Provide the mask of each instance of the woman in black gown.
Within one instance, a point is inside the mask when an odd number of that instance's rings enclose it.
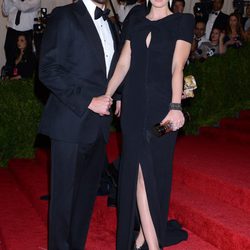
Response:
[[[126,83],[124,87],[122,99],[121,123],[123,138],[123,146],[119,178],[118,201],[118,217],[117,250],[131,250],[135,214],[138,207],[140,217],[141,227],[133,249],[144,249],[146,242],[150,250],[157,250],[166,245],[166,225],[170,196],[172,173],[172,162],[177,130],[184,125],[184,117],[180,108],[183,80],[183,69],[190,51],[193,34],[193,27],[194,23],[193,16],[189,14],[172,13],[168,7],[168,0],[151,0],[152,6],[150,12],[145,16],[136,19],[136,23],[130,23],[129,33],[113,76],[110,81],[105,95],[111,97],[127,74]],[[173,131],[160,138],[154,136],[151,132],[152,127],[157,123],[164,123],[167,121],[171,122]]]

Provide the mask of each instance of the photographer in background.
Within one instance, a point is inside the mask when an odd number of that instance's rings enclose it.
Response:
[[[194,30],[194,35],[192,43],[190,56],[189,60],[192,61],[193,61],[194,57],[193,58],[193,54],[201,45],[201,44],[208,41],[206,38],[205,33],[206,23],[203,21],[201,20],[196,22]]]
[[[215,55],[217,55],[222,54],[223,42],[220,38],[221,36],[221,31],[217,28],[213,28],[212,32],[211,33],[210,38],[208,41],[202,42],[200,46],[197,48],[191,56],[192,61],[198,60],[202,62],[206,60],[206,59]]]
[[[37,15],[37,13],[41,6],[41,0],[3,0],[2,9],[3,14],[8,17],[7,26],[7,31],[5,43],[4,47],[5,51],[6,61],[5,70],[11,69],[13,66],[12,64],[15,60],[17,45],[17,39],[19,35],[25,35],[30,40],[32,40],[33,34],[33,29],[34,19]]]
[[[193,12],[195,17],[196,22],[201,21],[206,23],[208,19],[208,16],[212,9],[212,0],[201,0],[195,4],[193,8]]]
[[[212,9],[207,18],[206,31],[206,38],[209,39],[211,34],[211,31],[214,29],[212,28],[217,28],[223,31],[225,30],[228,22],[229,16],[224,13],[221,11],[223,7],[224,3],[224,0],[213,0],[212,3]]]

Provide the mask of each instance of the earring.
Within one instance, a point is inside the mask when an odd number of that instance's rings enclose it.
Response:
[[[170,8],[171,8],[173,0],[169,0],[169,4]]]

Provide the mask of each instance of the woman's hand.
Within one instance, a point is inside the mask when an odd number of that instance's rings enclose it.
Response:
[[[119,99],[117,102],[116,100],[116,104],[115,115],[118,117],[120,117],[121,111],[121,102]]]
[[[233,45],[236,43],[236,40],[232,37],[230,40],[225,43],[226,46]]]
[[[163,124],[167,122],[168,121],[170,121],[172,125],[172,130],[175,131],[182,127],[183,127],[184,123],[185,123],[185,119],[183,114],[182,111],[178,110],[170,110],[166,117],[161,121],[161,124]]]

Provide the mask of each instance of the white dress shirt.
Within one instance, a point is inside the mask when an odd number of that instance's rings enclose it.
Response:
[[[209,16],[206,26],[206,34],[205,32],[206,36],[206,39],[209,40],[210,36],[214,23],[220,12],[221,11],[217,11],[217,15],[213,13],[210,13]]]
[[[198,49],[202,43],[210,41],[208,39],[207,40],[205,35],[203,36],[202,37],[198,39],[199,38],[195,38],[198,43],[197,45]]]
[[[105,58],[106,70],[106,76],[108,76],[108,74],[110,67],[112,59],[114,52],[114,44],[112,36],[109,25],[107,20],[105,21],[101,16],[100,18],[95,20],[94,17],[96,6],[91,0],[83,0],[84,3],[93,21],[99,35],[103,48]]]
[[[41,0],[23,0],[25,1],[17,0],[3,0],[2,9],[4,15],[8,17],[7,26],[15,30],[20,31],[27,31],[33,29],[34,19],[36,16],[37,18],[38,11],[41,7]],[[20,21],[19,25],[16,25],[15,22],[17,13],[20,9],[21,12]]]

